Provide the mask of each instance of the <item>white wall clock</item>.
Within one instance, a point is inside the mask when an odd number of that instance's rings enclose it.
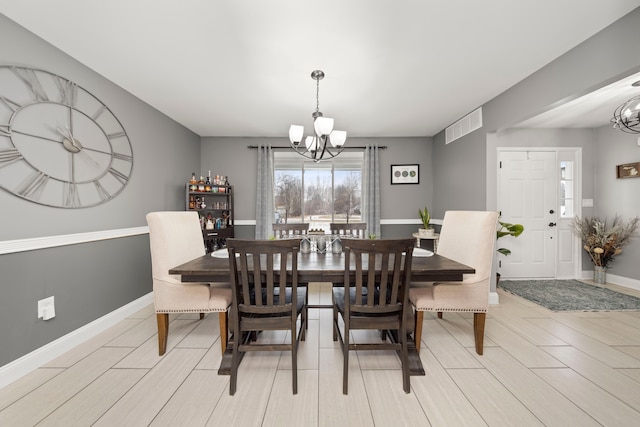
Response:
[[[124,189],[130,178],[133,166],[133,151],[125,129],[108,107],[91,93],[69,80],[50,72],[29,67],[10,65],[0,65],[0,187],[21,198],[44,205],[63,208],[79,208],[93,206],[109,201]]]

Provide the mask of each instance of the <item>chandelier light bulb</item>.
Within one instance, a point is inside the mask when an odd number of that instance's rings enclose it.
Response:
[[[317,117],[314,122],[314,130],[318,136],[326,136],[332,133],[333,127],[334,119],[325,117]]]
[[[291,125],[289,132],[289,135],[290,141],[294,146],[298,146],[302,140],[303,139],[304,131],[304,127],[299,125]]]
[[[318,145],[317,138],[313,136],[307,136],[305,140],[305,144],[308,151],[314,152],[318,150]]]
[[[345,131],[335,130],[331,133],[329,138],[332,146],[337,148],[341,148],[344,144],[346,140],[347,132]]]

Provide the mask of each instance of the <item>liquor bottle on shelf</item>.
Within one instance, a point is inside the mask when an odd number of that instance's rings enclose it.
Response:
[[[235,234],[233,210],[234,207],[232,189],[226,176],[212,174],[213,170],[206,171],[199,179],[195,178],[195,190],[190,179],[186,184],[186,191],[185,206],[186,210],[197,211],[200,219],[204,244],[207,252],[211,252],[216,247],[224,247],[226,238],[233,238]],[[190,178],[198,177],[194,172]],[[210,185],[210,190],[207,191],[206,185]]]

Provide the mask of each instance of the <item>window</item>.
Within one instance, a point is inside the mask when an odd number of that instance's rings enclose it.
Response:
[[[574,172],[573,161],[560,161],[560,218],[572,218],[574,215]]]
[[[310,223],[310,229],[323,229],[328,232],[329,222],[361,222],[360,202],[361,198],[363,152],[344,152],[332,160],[317,163],[306,159],[294,152],[274,152],[274,178],[275,222],[286,223]]]

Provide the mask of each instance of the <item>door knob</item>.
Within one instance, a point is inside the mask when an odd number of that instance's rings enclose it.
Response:
[[[551,221],[548,225],[549,227],[553,227],[557,225],[556,223],[552,222]]]
[[[556,212],[552,209],[548,212],[551,214],[555,213]]]

